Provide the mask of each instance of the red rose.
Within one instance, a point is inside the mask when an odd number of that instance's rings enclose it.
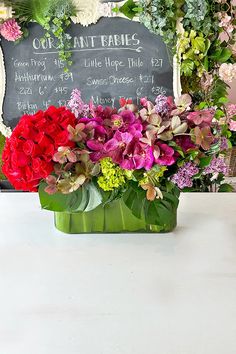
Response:
[[[63,107],[58,108],[51,106],[46,112],[40,111],[33,115],[23,115],[10,137],[6,141],[2,156],[3,164],[2,171],[16,189],[27,191],[37,191],[40,181],[48,176],[53,170],[53,163],[52,158],[59,146],[67,146],[74,147],[75,143],[69,140],[69,134],[67,130],[68,125],[75,127],[78,121],[72,112]]]

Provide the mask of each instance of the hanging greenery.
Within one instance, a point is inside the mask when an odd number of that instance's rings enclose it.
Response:
[[[61,0],[15,0],[7,2],[13,9],[15,18],[21,27],[24,36],[27,36],[28,32],[28,26],[31,21],[34,21],[40,24],[46,31],[45,37],[41,39],[43,41],[48,37],[55,36],[57,40],[57,45],[59,52],[59,58],[65,62],[65,71],[68,71],[68,68],[72,63],[70,59],[71,55],[70,49],[70,35],[65,31],[71,23],[71,16],[76,15],[76,10],[72,0],[67,1]]]

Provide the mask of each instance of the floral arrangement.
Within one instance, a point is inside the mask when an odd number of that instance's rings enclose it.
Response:
[[[226,124],[220,124],[215,108],[203,106],[193,107],[190,95],[184,95],[174,102],[172,97],[158,96],[154,104],[145,98],[141,99],[139,108],[129,100],[121,99],[119,110],[108,107],[96,106],[84,103],[79,91],[75,88],[67,107],[50,107],[45,111],[40,111],[33,115],[23,115],[10,138],[7,138],[3,154],[3,172],[16,189],[34,192],[39,191],[42,206],[46,209],[57,211],[71,211],[91,210],[102,204],[121,197],[134,215],[140,215],[145,208],[151,225],[158,216],[157,209],[161,206],[167,218],[173,203],[177,203],[179,190],[193,190],[206,191],[213,182],[220,191],[227,191],[231,188],[222,181],[227,169],[221,154],[228,148]]]
[[[195,104],[204,101],[215,103],[227,95],[228,84],[236,77],[236,57],[235,44],[236,24],[235,19],[236,7],[231,0],[137,0],[128,0],[125,5],[118,10],[130,18],[138,16],[140,20],[151,32],[162,36],[167,45],[171,47],[177,56],[181,66],[181,71],[183,92],[192,94]]]

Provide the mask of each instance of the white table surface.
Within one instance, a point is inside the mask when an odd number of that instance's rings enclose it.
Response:
[[[175,232],[165,235],[65,235],[54,229],[52,213],[40,210],[37,194],[0,193],[0,354],[236,354],[236,194],[182,194],[179,212],[179,225]]]

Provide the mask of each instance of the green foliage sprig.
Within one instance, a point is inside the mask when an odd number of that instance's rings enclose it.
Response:
[[[45,41],[48,37],[55,36],[57,40],[57,45],[59,52],[59,58],[65,62],[65,71],[68,71],[68,68],[72,63],[70,59],[72,55],[70,51],[70,35],[65,31],[71,23],[71,16],[75,15],[75,8],[71,0],[65,2],[64,0],[15,0],[9,2],[13,9],[15,14],[15,18],[17,19],[21,26],[25,34],[27,35],[27,30],[28,24],[32,21],[39,23],[46,31],[45,37],[41,41]]]

